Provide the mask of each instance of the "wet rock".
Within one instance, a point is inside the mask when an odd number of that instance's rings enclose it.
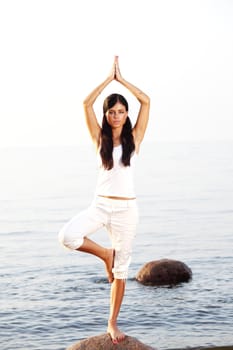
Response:
[[[126,336],[125,340],[121,342],[118,344],[113,344],[109,335],[109,334],[105,333],[98,336],[90,337],[68,347],[66,350],[158,350],[142,343],[135,338],[128,336]]]
[[[192,272],[190,268],[184,263],[180,261],[169,259],[162,259],[160,260],[152,261],[145,264],[139,271],[136,276],[136,280],[141,283],[145,285],[151,285],[158,286],[167,285],[172,286],[184,282],[188,282],[192,277]]]

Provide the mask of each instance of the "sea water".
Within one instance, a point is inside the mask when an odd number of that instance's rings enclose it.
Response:
[[[188,347],[218,345],[233,345],[233,153],[233,142],[179,142],[170,143],[156,142],[143,144],[138,160],[136,185],[140,215],[140,221],[134,247],[125,296],[119,318],[119,325],[127,334],[159,349],[183,349]],[[0,347],[5,350],[43,350],[61,350],[81,339],[105,333],[108,316],[110,286],[106,281],[104,268],[101,261],[92,256],[67,250],[58,243],[57,234],[62,225],[91,202],[95,187],[96,175],[95,155],[91,144],[74,147],[36,148],[6,148],[0,150],[1,169],[0,174],[0,266],[1,285],[0,290]],[[177,259],[185,263],[192,269],[193,277],[190,282],[171,287],[154,287],[141,285],[134,278],[144,263],[161,258]],[[92,237],[108,247],[109,241],[106,231],[101,230]]]

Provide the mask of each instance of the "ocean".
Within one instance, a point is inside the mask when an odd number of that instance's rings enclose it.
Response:
[[[119,318],[119,325],[125,333],[161,350],[200,347],[233,345],[233,153],[233,141],[199,142],[156,142],[143,144],[137,164],[136,185],[140,217],[124,299]],[[64,223],[81,210],[87,207],[92,199],[95,187],[97,170],[94,151],[91,144],[70,147],[0,148],[1,169],[0,174],[0,274],[1,278],[0,297],[0,342],[2,350],[62,350],[79,340],[106,332],[106,326],[108,317],[110,285],[106,282],[104,266],[97,258],[78,252],[72,252],[62,247],[57,240],[57,233]],[[193,276],[190,282],[171,287],[154,287],[141,285],[135,279],[137,272],[147,262],[163,258],[181,260],[191,268]],[[102,244],[109,245],[107,233],[102,229],[92,237]]]

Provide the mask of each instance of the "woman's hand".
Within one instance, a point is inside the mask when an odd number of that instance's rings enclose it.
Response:
[[[120,71],[118,57],[119,56],[115,56],[114,61],[115,71],[115,75],[114,77],[116,81],[120,82],[124,79],[123,78]]]
[[[115,58],[114,60],[114,64],[113,62],[112,68],[109,74],[109,77],[110,81],[115,80],[116,74],[116,67]]]

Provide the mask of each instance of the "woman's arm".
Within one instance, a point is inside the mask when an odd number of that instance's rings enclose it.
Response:
[[[115,60],[115,79],[129,90],[138,100],[140,104],[140,107],[137,119],[135,125],[133,129],[133,134],[137,153],[139,151],[139,147],[144,137],[145,132],[147,127],[149,116],[150,103],[150,99],[146,94],[123,78],[120,72],[118,58],[116,55]]]
[[[96,115],[93,107],[94,103],[97,98],[108,84],[112,81],[114,80],[115,74],[115,61],[109,76],[99,85],[87,96],[83,102],[84,111],[87,125],[89,131],[94,144],[95,144],[96,148],[98,148],[100,140],[100,136],[101,128],[96,117]]]

